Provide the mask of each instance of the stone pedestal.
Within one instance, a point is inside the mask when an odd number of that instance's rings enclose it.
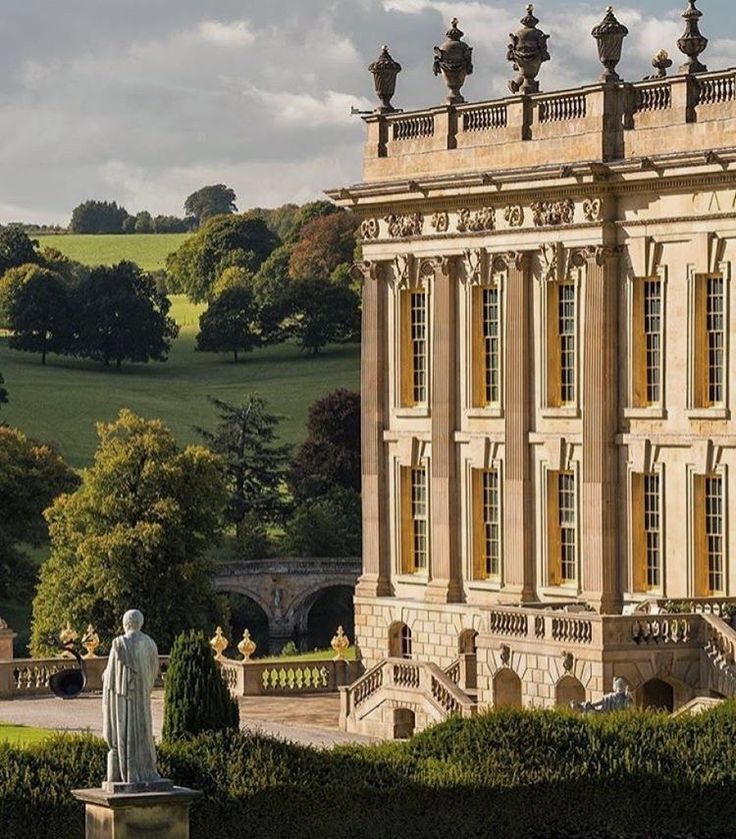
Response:
[[[8,661],[13,660],[13,641],[17,636],[4,622],[0,617],[0,661]]]
[[[86,839],[139,839],[144,836],[148,839],[189,839],[189,811],[192,802],[201,796],[201,792],[174,786],[172,790],[161,792],[136,792],[130,793],[108,792],[102,789],[75,790],[72,794],[86,805]]]

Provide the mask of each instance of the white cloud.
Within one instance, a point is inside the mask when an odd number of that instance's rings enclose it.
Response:
[[[250,24],[246,21],[241,20],[228,22],[211,20],[202,22],[199,26],[199,33],[204,41],[229,46],[244,46],[252,44],[255,40],[255,34],[251,31]]]
[[[373,106],[368,99],[349,94],[328,90],[321,99],[305,93],[296,94],[285,91],[267,91],[252,89],[246,91],[246,95],[257,99],[267,107],[277,124],[297,126],[304,128],[311,128],[316,126],[349,125],[354,119],[351,115],[351,108],[370,110]]]

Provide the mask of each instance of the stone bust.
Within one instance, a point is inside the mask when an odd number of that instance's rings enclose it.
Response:
[[[102,788],[109,792],[130,792],[171,789],[172,783],[161,778],[156,769],[156,750],[153,735],[151,707],[151,695],[159,668],[158,651],[155,642],[141,631],[145,619],[139,610],[129,610],[123,617],[124,634],[115,638],[112,644],[107,666],[103,676],[103,735],[108,745],[107,776]]]

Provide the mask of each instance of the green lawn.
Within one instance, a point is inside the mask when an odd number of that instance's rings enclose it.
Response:
[[[200,307],[194,307],[181,297],[174,297],[172,312],[183,327],[167,362],[124,366],[120,372],[105,369],[98,363],[51,356],[45,369],[37,356],[10,351],[5,340],[0,340],[0,366],[11,401],[2,408],[2,419],[38,439],[54,442],[75,469],[90,464],[96,445],[95,422],[113,420],[121,408],[127,407],[146,417],[163,419],[182,444],[199,441],[194,426],[212,426],[216,413],[207,400],[208,394],[237,403],[250,392],[258,392],[266,399],[272,411],[285,417],[280,428],[283,441],[297,444],[303,440],[308,409],[315,400],[338,387],[359,389],[359,347],[355,345],[328,347],[319,358],[303,354],[292,344],[266,348],[247,355],[239,365],[231,363],[229,356],[194,352],[194,340]]]
[[[255,657],[253,661],[260,664],[265,663],[269,663],[288,664],[294,662],[304,664],[309,661],[323,661],[335,659],[335,654],[333,649],[327,650],[315,651],[289,656],[283,656]],[[356,650],[355,646],[351,646],[345,653],[345,659],[349,661],[356,661]]]
[[[84,235],[65,234],[37,237],[42,246],[57,249],[71,259],[86,265],[110,265],[125,260],[134,261],[145,270],[151,271],[165,268],[166,256],[175,251],[191,234]]]
[[[55,732],[49,731],[51,730],[7,724],[0,721],[0,744],[5,743],[15,746],[26,746],[41,742]]]

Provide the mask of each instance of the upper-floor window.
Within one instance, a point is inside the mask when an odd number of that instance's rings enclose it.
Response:
[[[473,407],[499,406],[501,400],[501,310],[500,289],[496,285],[475,287],[473,291],[473,328],[472,343],[473,365]]]
[[[412,289],[401,292],[401,350],[400,354],[401,402],[403,407],[409,407],[428,404],[428,295],[424,289]]]
[[[568,407],[576,405],[577,393],[577,289],[573,281],[549,283],[547,294],[547,406],[552,407]]]
[[[727,336],[726,303],[727,284],[723,275],[694,275],[694,322],[692,326],[693,354],[691,386],[692,390],[691,407],[696,409],[701,408],[722,408],[726,406],[727,360]]]
[[[644,361],[645,399],[646,405],[658,405],[661,401],[662,377],[662,282],[658,279],[644,280],[643,297]]]
[[[662,553],[661,506],[661,478],[658,472],[633,474],[632,479],[632,525],[634,590],[640,592],[661,590],[663,573]]]
[[[698,596],[723,595],[726,591],[725,532],[724,478],[719,473],[710,475],[696,475],[694,497],[696,588]]]
[[[576,479],[574,471],[550,471],[548,475],[547,501],[548,505],[548,563],[549,581],[551,585],[568,585],[577,582],[577,504]]]
[[[706,288],[706,323],[707,345],[707,397],[709,405],[719,405],[724,403],[724,372],[725,350],[724,315],[724,281],[722,277],[708,277]]]

